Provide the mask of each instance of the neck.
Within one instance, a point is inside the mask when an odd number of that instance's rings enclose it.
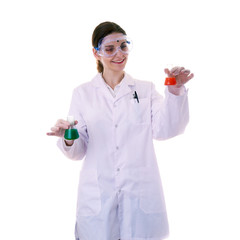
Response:
[[[113,89],[115,88],[115,86],[119,84],[124,77],[124,71],[118,72],[112,72],[106,71],[104,70],[102,75],[103,77],[103,78],[108,85]]]

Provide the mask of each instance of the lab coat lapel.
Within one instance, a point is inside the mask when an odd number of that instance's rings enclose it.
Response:
[[[113,101],[114,99],[109,91],[106,86],[106,84],[105,84],[103,79],[101,73],[98,73],[92,81],[93,86],[97,88],[108,100]]]
[[[113,98],[111,94],[107,88],[105,84],[101,74],[99,73],[92,81],[93,86],[99,89],[104,95],[107,99],[115,102],[116,101],[133,91],[135,84],[135,82],[133,78],[129,75],[125,73],[125,75],[122,81],[123,81],[118,93],[117,94],[115,98]]]
[[[120,88],[118,93],[117,94],[115,98],[115,101],[117,101],[121,98],[130,93],[133,92],[134,86],[135,84],[134,80],[130,75],[126,74],[125,75],[125,76],[123,80],[122,80],[123,82],[121,87]]]

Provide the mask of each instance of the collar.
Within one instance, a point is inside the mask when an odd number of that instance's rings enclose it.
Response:
[[[97,88],[101,88],[105,87],[106,89],[106,83],[102,77],[102,73],[98,73],[92,80],[92,82],[93,86]],[[119,84],[122,85],[122,84],[124,85],[125,84],[129,86],[134,86],[135,84],[135,82],[133,78],[128,74],[124,72],[124,77]]]

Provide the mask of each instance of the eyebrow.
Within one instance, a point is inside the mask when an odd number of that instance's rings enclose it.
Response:
[[[114,47],[114,45],[107,45],[104,47]]]

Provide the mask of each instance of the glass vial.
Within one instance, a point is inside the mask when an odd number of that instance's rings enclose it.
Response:
[[[65,131],[64,138],[67,140],[74,140],[79,138],[79,134],[77,130],[74,126],[74,118],[73,116],[69,116],[68,115],[67,120],[70,124],[70,125],[69,129],[66,129]]]

